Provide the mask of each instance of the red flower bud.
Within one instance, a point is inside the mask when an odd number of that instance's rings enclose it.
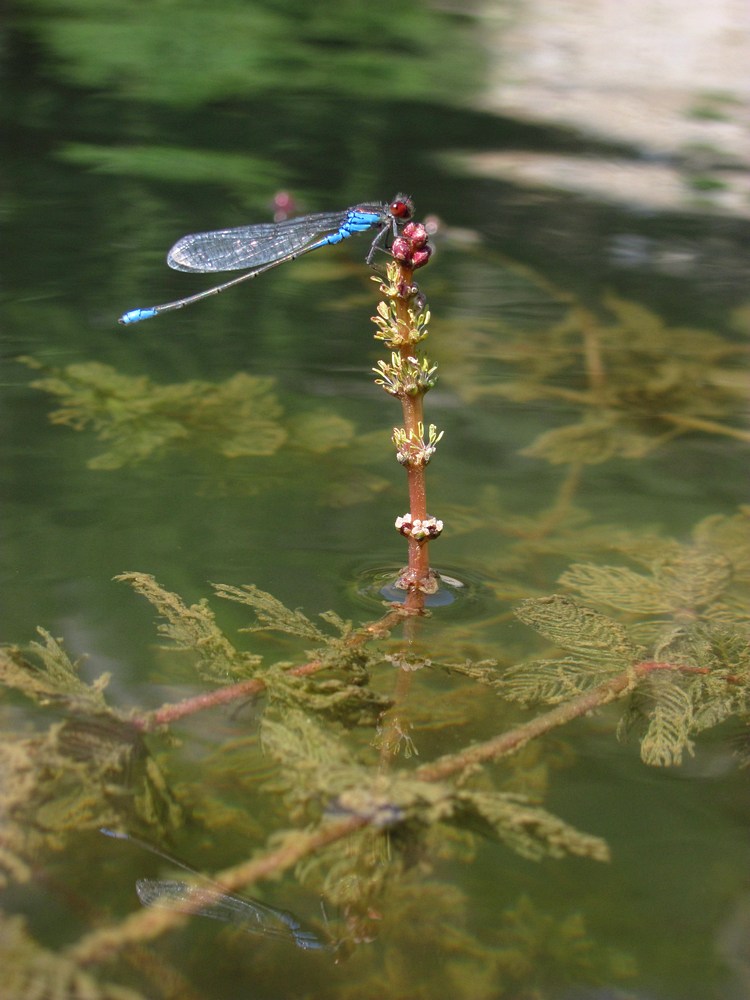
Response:
[[[420,249],[427,243],[428,235],[426,228],[420,223],[415,223],[411,222],[404,227],[402,235],[410,240],[414,249]]]
[[[423,247],[425,248],[415,250],[412,255],[412,267],[415,269],[424,266],[430,259],[432,252],[432,247],[428,244]]]
[[[393,242],[391,249],[391,253],[395,259],[404,262],[409,262],[411,257],[412,247],[410,241],[403,237],[397,237]]]

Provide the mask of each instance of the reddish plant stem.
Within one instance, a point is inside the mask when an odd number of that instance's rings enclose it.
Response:
[[[583,694],[523,724],[482,743],[470,747],[458,753],[447,755],[416,770],[415,777],[429,782],[441,780],[467,768],[491,761],[516,752],[533,739],[540,737],[548,732],[620,697],[629,690],[634,681],[634,672],[626,671]]]
[[[198,712],[239,700],[250,698],[263,692],[266,686],[261,676],[194,696],[177,703],[164,705],[152,712],[133,716],[129,721],[134,728],[142,732],[150,732]],[[362,628],[348,638],[347,645],[352,649],[372,640],[386,637],[392,628],[410,614],[408,610],[397,606],[378,621]],[[290,669],[289,673],[294,676],[307,676],[330,667],[330,663],[317,660],[313,660]]]
[[[591,711],[625,695],[643,678],[657,670],[666,670],[684,673],[709,673],[707,669],[663,661],[643,661],[583,694],[566,702],[523,724],[482,743],[455,754],[447,755],[416,770],[415,777],[428,781],[441,780],[471,766],[498,759],[518,751],[528,742]]]
[[[407,540],[408,552],[408,567],[401,575],[400,582],[408,586],[409,594],[406,604],[413,610],[422,610],[424,605],[423,591],[429,591],[431,578],[429,555],[429,545],[427,540],[418,540],[410,536]],[[409,497],[409,510],[412,521],[427,519],[425,468],[424,462],[410,462],[405,465]],[[412,395],[404,393],[400,397],[402,408],[404,430],[409,441],[420,441],[424,427],[423,392]],[[409,300],[406,296],[395,299],[398,324],[402,330],[410,330]],[[413,269],[398,261],[402,288],[411,288],[413,281]],[[398,348],[402,361],[406,366],[407,360],[414,355],[414,345],[404,341]]]
[[[636,667],[646,673],[658,670],[667,670],[678,671],[683,674],[704,675],[710,675],[713,671],[708,667],[701,667],[667,661],[641,661]],[[743,685],[747,683],[746,679],[738,675],[732,674],[725,674],[723,679],[729,684],[738,685]]]
[[[530,741],[629,693],[642,678],[657,669],[693,673],[704,668],[659,661],[643,661],[585,693],[562,704],[539,716],[492,739],[452,755],[447,755],[414,771],[414,778],[426,781],[439,781],[463,770],[515,753]],[[276,850],[218,873],[214,879],[228,891],[237,891],[255,882],[278,875],[311,853],[368,826],[369,820],[361,816],[350,816],[337,821],[328,822],[314,830],[292,835]],[[100,929],[86,935],[67,952],[68,956],[81,965],[106,960],[126,945],[154,938],[179,925],[186,919],[186,914],[168,910],[147,909],[133,914],[114,927]],[[196,909],[201,905],[200,899],[195,900]]]
[[[699,667],[667,661],[641,661],[636,667],[644,673],[660,670],[670,670],[688,674],[708,674],[712,672],[709,667]]]
[[[579,309],[577,315],[581,326],[582,342],[585,368],[588,384],[593,393],[601,398],[606,385],[606,373],[603,362],[600,338],[598,332],[599,328],[594,316],[587,310]]]

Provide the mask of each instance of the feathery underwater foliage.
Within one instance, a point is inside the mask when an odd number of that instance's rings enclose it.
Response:
[[[642,729],[641,752],[645,763],[663,766],[680,763],[684,752],[693,753],[692,736],[733,716],[747,717],[750,679],[750,616],[746,602],[750,587],[750,508],[730,517],[710,517],[695,527],[692,544],[667,544],[655,559],[640,558],[641,571],[625,566],[574,564],[560,576],[559,583],[583,598],[627,617],[627,625],[566,595],[524,600],[516,610],[517,617],[567,654],[559,657],[522,663],[505,672],[502,688],[506,696],[523,703],[542,702],[553,704],[588,691],[608,678],[643,664],[648,672],[638,682],[618,729],[623,736],[633,728]]]
[[[474,857],[483,840],[494,840],[527,860],[564,857],[609,860],[607,842],[551,813],[542,805],[550,771],[565,755],[539,737],[616,699],[623,706],[617,734],[639,733],[642,760],[654,766],[678,765],[701,733],[730,719],[749,722],[750,509],[702,519],[687,542],[604,524],[572,505],[582,468],[616,458],[641,458],[681,434],[696,431],[745,442],[746,432],[726,422],[738,402],[734,346],[704,331],[668,329],[647,310],[611,297],[603,303],[603,318],[557,297],[558,315],[530,349],[525,332],[493,344],[494,360],[522,370],[520,378],[474,386],[473,393],[500,393],[511,400],[552,400],[581,410],[577,421],[540,434],[524,454],[569,468],[558,499],[541,514],[505,510],[498,489],[490,485],[451,521],[455,535],[494,531],[513,542],[489,571],[495,596],[516,601],[515,617],[546,642],[542,659],[482,645],[479,630],[447,626],[429,648],[390,639],[403,619],[397,610],[360,629],[330,611],[314,621],[252,585],[213,584],[213,597],[253,616],[230,636],[207,598],[191,605],[144,572],[120,575],[158,615],[157,634],[167,650],[212,690],[153,711],[119,711],[105,698],[106,675],[87,684],[59,641],[45,633],[25,651],[10,649],[0,658],[0,681],[53,716],[47,727],[19,733],[11,723],[0,736],[0,873],[6,881],[27,881],[36,857],[69,848],[72,835],[103,826],[147,831],[151,840],[167,840],[187,813],[208,834],[221,832],[254,856],[218,876],[229,888],[292,869],[299,881],[340,909],[341,952],[380,935],[389,946],[386,958],[365,954],[357,995],[396,994],[409,976],[413,953],[432,947],[440,954],[423,996],[446,990],[457,999],[543,997],[559,980],[605,982],[633,971],[626,958],[594,943],[577,912],[553,918],[523,898],[507,908],[490,944],[469,932],[464,894],[425,870]],[[316,455],[353,441],[361,454],[369,451],[349,421],[330,413],[285,423],[271,381],[240,374],[217,386],[203,381],[163,387],[96,363],[50,369],[26,359],[42,375],[34,384],[62,401],[50,419],[77,429],[92,428],[108,449],[88,464],[110,470],[163,454],[170,448],[217,451],[224,459],[271,456],[289,442]],[[19,987],[62,998],[127,999],[137,994],[96,983],[81,967],[154,934],[149,913],[136,914],[98,939],[95,930],[60,958],[40,951],[20,923],[8,923],[9,961],[19,961]],[[194,767],[182,761],[178,742],[164,733],[180,719],[204,708],[251,697],[259,731],[224,743]],[[419,686],[418,704],[400,704],[389,687],[394,668],[441,682]],[[466,720],[487,722],[485,741],[459,746]],[[430,760],[430,749],[448,733],[455,751]],[[551,706],[518,723],[518,704]],[[461,376],[471,375],[471,351],[465,351]],[[557,593],[549,594],[540,581],[557,577]],[[616,353],[618,378],[607,377],[608,362]],[[168,913],[159,932],[178,923]]]

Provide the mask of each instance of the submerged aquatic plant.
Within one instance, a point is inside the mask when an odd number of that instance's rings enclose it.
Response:
[[[80,665],[69,658],[60,641],[40,629],[41,642],[31,642],[28,652],[13,648],[0,651],[0,682],[60,716],[44,731],[26,734],[0,731],[0,756],[3,778],[0,790],[0,885],[7,879],[26,881],[31,876],[30,862],[40,850],[60,850],[72,833],[113,823],[128,815],[131,821],[170,829],[178,825],[183,815],[155,758],[147,752],[139,729],[128,714],[109,705],[104,694],[109,678],[104,674],[88,685],[80,676]]]
[[[686,340],[716,354],[712,401],[696,417],[681,385],[691,367],[643,373],[643,359],[664,330],[641,315],[644,333],[626,343],[635,358],[622,385],[610,384],[603,359],[610,340],[585,312],[549,332],[549,351],[522,352],[520,341],[502,348],[524,362],[526,377],[503,391],[518,398],[553,398],[549,378],[572,364],[570,342],[584,333],[587,387],[565,392],[592,415],[531,447],[538,456],[568,463],[569,473],[551,508],[538,516],[504,511],[490,488],[456,516],[456,531],[501,529],[517,545],[494,592],[514,595],[516,619],[540,635],[547,648],[531,660],[512,649],[483,648],[459,626],[425,638],[424,598],[441,583],[428,562],[429,543],[443,527],[427,510],[425,470],[443,434],[423,418],[423,396],[435,383],[436,367],[420,353],[431,316],[411,276],[426,250],[419,227],[407,232],[379,284],[383,298],[375,315],[376,337],[390,352],[376,367],[377,384],[402,403],[403,425],[392,431],[398,461],[406,469],[410,509],[395,522],[408,543],[409,563],[399,576],[406,602],[387,608],[380,619],[356,626],[331,611],[314,620],[253,585],[214,584],[212,597],[191,605],[146,573],[128,572],[118,578],[150,602],[167,655],[188,664],[207,690],[152,710],[119,711],[105,697],[106,677],[87,683],[58,640],[45,633],[27,650],[11,649],[0,661],[0,680],[53,715],[46,730],[19,733],[10,722],[0,737],[0,871],[9,882],[29,879],[35,856],[69,847],[71,835],[101,827],[143,830],[160,843],[178,829],[185,814],[205,833],[229,835],[245,855],[214,878],[228,893],[293,870],[301,883],[323,896],[341,915],[326,933],[338,960],[380,934],[390,945],[384,968],[379,956],[366,956],[358,997],[400,989],[417,946],[439,954],[425,996],[439,986],[457,998],[544,998],[559,981],[603,983],[633,971],[628,959],[594,944],[579,913],[550,916],[524,898],[508,904],[490,942],[467,931],[465,899],[456,888],[424,874],[439,862],[472,859],[482,840],[494,840],[527,860],[569,857],[607,862],[608,843],[547,810],[543,801],[553,756],[542,738],[610,703],[622,704],[618,734],[640,733],[642,760],[654,766],[678,765],[704,731],[729,719],[748,723],[750,551],[749,511],[702,520],[687,543],[659,535],[615,532],[572,506],[582,467],[616,455],[641,454],[669,433],[690,427],[723,435],[722,349],[696,336]],[[288,434],[269,383],[238,376],[221,385],[162,386],[121,376],[102,365],[45,372],[38,385],[64,401],[52,419],[77,427],[90,426],[111,445],[97,466],[110,469],[179,444],[197,445],[217,433],[224,456],[271,453]],[[23,984],[62,998],[135,996],[95,982],[83,967],[119,956],[183,923],[192,906],[188,898],[179,910],[145,910],[83,935],[61,954],[59,966],[43,955],[44,982],[22,968],[39,957],[18,923],[6,935]],[[186,767],[173,734],[179,722],[221,705],[243,705],[251,698],[259,726]],[[565,564],[554,594],[540,591],[545,575],[529,571],[531,558]],[[236,635],[222,627],[214,603],[226,601],[249,616]],[[473,743],[461,737],[473,713],[491,721],[489,734]],[[310,439],[326,449],[338,425],[321,415]],[[450,732],[452,751],[435,756],[429,738]],[[628,330],[638,317],[612,300]],[[620,561],[603,564],[604,538]],[[439,672],[441,686],[420,683]],[[519,721],[518,706],[535,711]]]
[[[146,1000],[143,993],[109,982],[103,982],[82,968],[76,960],[65,955],[44,948],[29,934],[22,916],[9,917],[0,911],[0,961],[3,971],[3,994],[6,1000],[27,1000],[32,997],[46,998],[53,997],[63,1000],[76,1000],[81,997],[90,1000]]]
[[[578,412],[578,420],[542,433],[522,453],[556,464],[599,464],[616,457],[639,459],[681,434],[700,432],[750,443],[750,432],[728,422],[747,396],[747,378],[740,366],[746,357],[746,346],[701,329],[668,327],[657,315],[636,303],[607,294],[596,311],[569,301],[569,296],[555,289],[544,288],[550,297],[566,307],[558,321],[535,331],[532,350],[526,330],[510,331],[501,339],[478,332],[472,337],[481,343],[481,351],[464,351],[459,367],[459,389],[468,381],[466,392],[474,400],[479,395],[503,396],[515,402],[550,401]],[[477,380],[475,352],[486,366],[491,358],[518,371],[515,379]]]
[[[564,594],[522,602],[516,615],[565,654],[494,671],[489,663],[452,672],[515,701],[553,703],[555,707],[490,739],[413,768],[373,767],[372,749],[356,735],[371,732],[387,707],[377,696],[365,715],[358,692],[371,690],[374,670],[389,656],[374,649],[409,613],[395,608],[382,622],[356,630],[335,616],[325,615],[326,629],[255,588],[215,587],[216,596],[251,607],[258,617],[244,629],[249,634],[276,632],[288,658],[290,643],[314,646],[297,666],[287,658],[275,664],[237,647],[218,626],[206,603],[190,607],[146,575],[128,574],[123,578],[147,598],[161,617],[160,634],[224,694],[220,698],[186,699],[184,712],[171,705],[152,713],[132,713],[126,724],[130,736],[218,704],[247,697],[249,683],[266,699],[260,734],[262,750],[276,762],[273,771],[251,782],[255,795],[270,796],[301,829],[279,830],[263,854],[215,876],[229,892],[290,868],[343,910],[350,944],[373,932],[365,930],[367,911],[383,905],[418,856],[430,851],[439,831],[459,832],[496,838],[528,858],[577,854],[604,861],[609,851],[600,838],[578,831],[524,794],[503,792],[478,765],[515,754],[520,747],[614,699],[627,699],[625,725],[646,725],[641,748],[647,763],[676,764],[697,733],[730,717],[746,717],[750,659],[745,631],[727,626],[728,610],[748,583],[748,545],[736,545],[745,534],[747,513],[710,519],[696,526],[694,548],[665,543],[673,558],[657,560],[649,573],[627,575],[627,567],[576,566],[562,575],[561,582],[626,613],[626,623]],[[86,686],[58,644],[48,639],[40,650],[41,666],[32,667],[15,652],[3,677],[37,701],[75,709],[76,718],[107,715],[102,681]],[[138,819],[130,798],[112,796],[111,744],[98,738],[86,745],[85,766],[78,761],[77,781],[86,794],[88,811],[68,807],[69,827],[59,823],[46,849],[64,844],[66,831],[102,822],[131,824]],[[84,937],[69,953],[76,962],[100,961],[129,941],[148,939],[184,921],[184,914],[167,910],[131,916],[126,927],[106,928]],[[51,760],[37,747],[25,757],[35,784]],[[163,810],[140,816],[148,827],[165,831],[176,819]],[[56,800],[56,810],[68,805],[59,786],[36,793]],[[633,621],[636,594],[641,593],[642,620]],[[617,581],[624,575],[633,585],[618,592]],[[23,868],[10,865],[9,875],[24,878]],[[65,755],[56,748],[57,776]],[[244,822],[241,810],[226,823]],[[49,740],[58,735],[58,722],[51,727]],[[422,668],[442,668],[439,660]]]
[[[51,422],[81,430],[91,426],[100,441],[107,442],[108,449],[89,461],[90,469],[111,470],[140,463],[176,447],[217,451],[228,458],[273,455],[284,443],[288,436],[281,423],[282,411],[273,391],[273,379],[239,372],[220,384],[195,380],[171,385],[157,385],[147,377],[123,375],[110,366],[99,362],[74,363],[61,369],[43,365],[34,358],[26,357],[19,360],[42,374],[32,382],[32,386],[56,396],[62,405],[50,415]]]

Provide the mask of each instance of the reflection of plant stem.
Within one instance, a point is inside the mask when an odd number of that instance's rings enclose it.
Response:
[[[401,714],[404,703],[410,692],[414,675],[413,671],[402,669],[398,669],[393,695],[393,707],[384,714],[379,723],[378,744],[380,748],[380,756],[381,770],[385,770],[398,755],[405,732]],[[407,621],[404,626],[408,629],[411,623]]]
[[[584,393],[575,393],[576,402],[588,405],[602,405],[606,384],[606,376],[596,320],[588,310],[578,309],[576,313],[581,332],[584,364],[589,389]],[[547,513],[540,516],[538,523],[531,537],[535,540],[539,540],[555,529],[567,517],[582,476],[583,466],[581,462],[575,462],[570,464],[565,478],[559,488],[555,501]]]
[[[606,385],[606,374],[602,358],[600,338],[598,334],[599,327],[595,319],[588,310],[577,310],[581,326],[585,367],[589,388],[595,395],[600,395]]]
[[[545,514],[542,514],[531,536],[535,540],[539,540],[555,529],[568,516],[574,496],[580,483],[583,467],[581,461],[569,464],[567,474],[559,487],[554,503]]]
[[[584,363],[590,393],[598,403],[603,402],[603,395],[606,388],[606,377],[597,322],[588,310],[577,310],[582,335]],[[542,516],[537,529],[534,534],[535,539],[541,538],[554,529],[568,514],[576,491],[580,483],[583,466],[580,462],[570,464],[566,477],[560,487],[555,502],[546,515]]]

